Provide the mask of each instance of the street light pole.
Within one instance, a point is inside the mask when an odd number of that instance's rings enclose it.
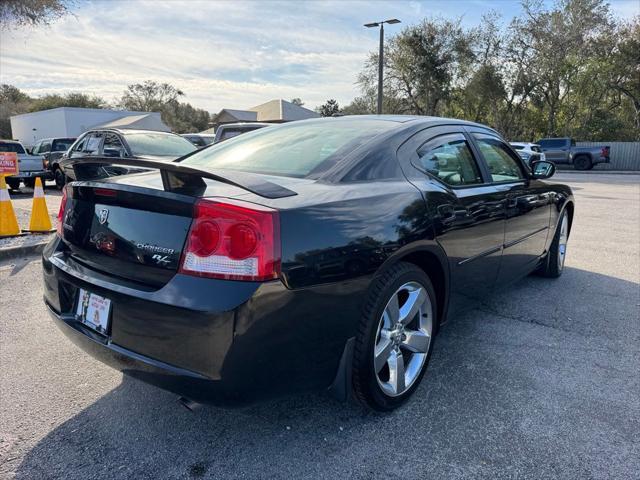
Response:
[[[396,19],[390,19],[384,21],[365,24],[364,26],[368,28],[376,27],[380,26],[379,45],[378,79],[377,111],[377,114],[382,114],[383,92],[383,72],[384,58],[383,60],[384,52],[384,23],[393,24],[400,23],[400,20]]]
[[[381,22],[380,27],[379,52],[378,80],[377,112],[378,115],[382,114],[383,90],[383,68],[384,62],[383,58],[384,52],[384,22]]]

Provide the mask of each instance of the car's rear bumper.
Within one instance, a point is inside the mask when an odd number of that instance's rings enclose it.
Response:
[[[18,179],[22,180],[27,179],[34,178],[38,177],[45,180],[48,180],[53,178],[52,172],[45,170],[40,171],[27,171],[21,172],[17,175],[8,176],[7,178],[14,179]]]
[[[257,283],[215,280],[176,274],[165,286],[157,290],[146,290],[90,270],[67,257],[57,237],[43,251],[44,299],[56,324],[77,345],[94,357],[108,365],[136,378],[200,402],[236,406],[267,398],[305,390],[318,390],[328,387],[334,379],[346,341],[354,335],[361,302],[369,279],[363,279],[296,290],[287,289],[280,281]],[[80,323],[74,314],[77,291],[81,288],[108,298],[112,303],[109,336],[102,336]]]

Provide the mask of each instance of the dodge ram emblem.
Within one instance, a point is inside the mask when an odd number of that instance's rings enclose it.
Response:
[[[98,215],[99,223],[101,224],[105,224],[107,221],[109,213],[109,210],[105,208],[100,210]]]

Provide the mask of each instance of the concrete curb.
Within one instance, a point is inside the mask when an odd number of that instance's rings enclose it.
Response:
[[[45,247],[50,240],[47,236],[46,240],[40,242],[27,245],[12,247],[0,248],[0,261],[5,260],[18,258],[42,253]]]
[[[589,175],[609,174],[616,175],[640,175],[640,171],[633,171],[611,170],[589,170],[585,171],[569,169],[565,169],[557,168],[556,173],[571,173]]]

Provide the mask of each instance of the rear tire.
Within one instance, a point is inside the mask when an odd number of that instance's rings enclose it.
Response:
[[[583,170],[589,170],[593,168],[593,165],[591,160],[588,156],[584,155],[578,155],[574,160],[574,168],[577,170],[585,171]]]
[[[7,178],[6,181],[6,183],[11,190],[19,190],[20,184],[20,180]]]
[[[569,221],[568,212],[564,210],[558,224],[554,238],[550,249],[547,255],[546,261],[541,267],[539,273],[543,276],[550,278],[556,278],[560,277],[563,271],[566,255],[566,250],[569,233]]]
[[[60,168],[57,165],[54,171],[54,178],[55,184],[57,189],[61,190],[63,189],[66,182],[66,179],[64,174]]]
[[[390,411],[400,406],[411,396],[418,386],[427,368],[438,326],[436,295],[430,279],[424,271],[411,263],[399,262],[374,279],[369,289],[368,296],[356,335],[353,364],[353,396],[366,408],[381,411]]]

